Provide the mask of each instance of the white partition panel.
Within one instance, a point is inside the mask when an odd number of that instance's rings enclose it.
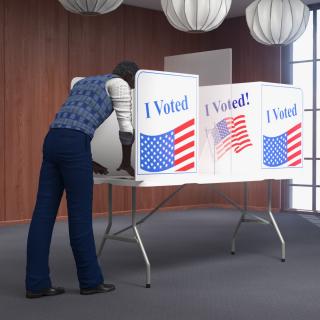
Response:
[[[136,137],[136,180],[152,181],[155,178],[164,180],[169,184],[174,184],[175,177],[180,175],[189,176],[196,176],[198,169],[198,88],[198,75],[184,74],[155,71],[145,70],[140,70],[136,76],[135,105]]]
[[[228,48],[229,49],[224,49],[200,52],[191,53],[165,57],[164,62],[164,67],[165,71],[195,74],[199,75],[199,80],[200,86],[205,86],[223,84],[232,83],[232,49]]]
[[[101,126],[96,130],[94,137],[91,143],[92,154],[93,160],[108,168],[109,174],[113,176],[118,176],[129,177],[129,175],[125,170],[117,171],[122,159],[122,153],[121,144],[119,138],[119,127],[115,112],[113,112],[109,118],[103,122]],[[131,162],[133,167],[135,167],[135,154],[133,149],[131,158]]]
[[[299,88],[278,84],[258,82],[254,83],[245,83],[205,87],[200,88],[200,131],[205,129],[208,133],[207,137],[211,151],[214,155],[214,179],[230,175],[235,178],[242,175],[246,181],[261,179],[289,179],[303,173],[303,152],[302,117],[303,113],[302,92]],[[201,140],[199,148],[204,148],[206,141]],[[200,159],[200,164],[204,160]]]

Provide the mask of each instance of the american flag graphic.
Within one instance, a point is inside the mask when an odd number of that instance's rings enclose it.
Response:
[[[236,117],[227,117],[217,123],[211,132],[213,136],[215,148],[216,159],[218,160],[224,156],[229,150],[233,150],[236,154],[253,145],[252,144],[248,134],[246,124],[245,115],[240,115]]]
[[[140,134],[140,168],[145,171],[150,172],[161,172],[169,170],[172,172],[184,172],[189,171],[195,168],[195,120],[191,119],[172,130],[159,135],[152,135]]]
[[[302,140],[301,123],[298,123],[289,130],[278,136],[273,137],[263,136],[263,162],[265,166],[272,167],[278,167],[284,165],[290,167],[294,167],[300,165],[302,162]]]

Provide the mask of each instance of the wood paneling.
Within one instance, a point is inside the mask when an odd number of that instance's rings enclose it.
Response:
[[[85,76],[99,74],[104,74],[112,71],[116,64],[124,59],[123,52],[124,43],[123,32],[123,6],[118,9],[106,15],[91,17],[87,17],[74,14],[69,14],[69,79],[78,76]]]
[[[6,220],[5,219],[5,169],[4,165],[5,165],[4,159],[5,149],[5,140],[4,135],[5,129],[4,124],[5,126],[4,117],[5,111],[4,96],[5,98],[4,91],[5,87],[4,80],[4,0],[0,0],[0,221]]]
[[[278,82],[280,78],[280,49],[261,45],[251,38],[244,18],[228,19],[217,29],[205,34],[191,34],[180,32],[171,26],[162,12],[126,6],[122,6],[111,14],[95,17],[85,17],[69,13],[55,0],[12,0],[8,1],[0,0],[0,180],[0,220],[23,220],[31,217],[38,180],[42,142],[49,124],[67,96],[71,79],[75,76],[84,76],[110,72],[118,61],[127,59],[136,61],[141,68],[163,70],[164,56],[226,48],[233,48],[233,82],[264,81]],[[213,192],[214,187],[210,185],[188,185],[173,199],[168,203],[166,207],[188,207],[212,205],[225,206],[225,201]],[[138,189],[138,207],[143,210],[150,209],[173,191],[176,187]],[[249,207],[262,208],[266,206],[266,182],[255,182],[249,184]],[[131,193],[129,188],[114,187],[114,211],[123,212],[130,210]],[[243,183],[221,184],[215,186],[240,204],[243,204]],[[107,208],[107,186],[96,186],[94,196],[94,212],[105,212]],[[279,182],[274,182],[273,198],[275,207],[279,207],[280,186]],[[65,200],[59,214],[66,215]]]
[[[69,80],[76,76],[85,76],[99,74],[103,74],[111,72],[118,62],[124,59],[123,50],[124,52],[123,23],[123,6],[108,15],[94,17],[86,17],[69,13]],[[107,208],[107,196],[106,185],[94,186],[94,197],[93,212],[106,212]],[[119,202],[115,201],[116,205]]]
[[[42,142],[49,125],[60,106],[67,91],[68,76],[66,71],[67,67],[68,32],[66,12],[56,0],[31,0],[25,1],[11,0],[6,2],[5,41],[5,78],[6,82],[5,95],[6,112],[5,117],[5,134],[6,148],[5,152],[6,174],[6,220],[21,220],[30,218],[33,210],[38,182]]]

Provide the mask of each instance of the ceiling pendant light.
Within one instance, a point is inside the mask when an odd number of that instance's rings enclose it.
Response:
[[[254,39],[259,42],[266,45],[286,45],[291,43],[298,39],[304,32],[308,23],[310,12],[309,8],[300,0],[256,0],[247,7],[246,12],[246,17],[248,26]]]
[[[168,20],[172,26],[181,31],[188,32],[204,32],[212,30],[218,27],[223,22],[229,11],[232,0],[161,0],[162,8]]]
[[[84,15],[99,15],[107,13],[112,11],[116,9],[120,6],[123,1],[124,0],[60,0],[58,1],[62,4],[65,9],[73,13]]]

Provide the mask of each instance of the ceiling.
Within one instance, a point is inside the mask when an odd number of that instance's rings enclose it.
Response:
[[[232,3],[230,11],[228,15],[228,17],[233,17],[245,15],[245,9],[250,3],[254,1],[255,0],[233,0]],[[161,5],[161,0],[124,0],[124,4],[141,7],[151,9],[158,10],[162,10]],[[320,0],[306,0],[304,1],[306,4],[310,4],[319,3],[320,1]]]

